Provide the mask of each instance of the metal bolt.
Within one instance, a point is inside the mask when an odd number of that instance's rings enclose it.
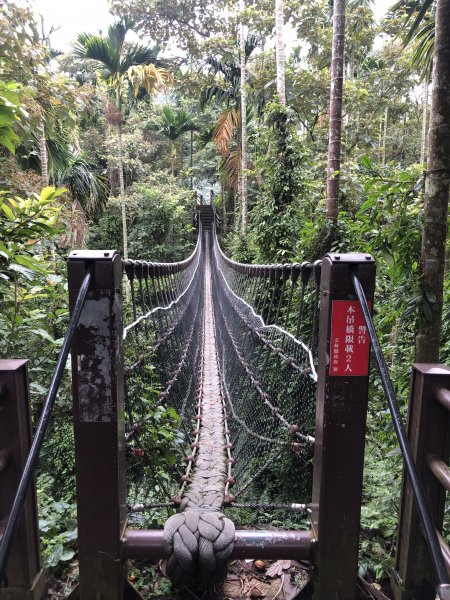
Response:
[[[109,256],[109,252],[104,252],[104,256],[107,257]]]
[[[366,260],[371,260],[372,257],[369,255],[367,255],[365,256]]]
[[[340,256],[336,255],[335,258],[336,260],[340,260],[342,258]]]

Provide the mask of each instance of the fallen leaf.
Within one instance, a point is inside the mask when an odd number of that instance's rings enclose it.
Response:
[[[253,598],[264,598],[265,596],[265,594],[260,591],[257,587],[254,587],[250,592],[250,597]]]
[[[286,570],[290,568],[292,564],[290,560],[277,560],[272,566],[267,569],[266,574],[268,576],[272,578],[281,576],[284,570]]]
[[[254,565],[256,569],[261,571],[265,569],[266,567],[266,563],[263,562],[265,561],[259,560],[255,560]]]

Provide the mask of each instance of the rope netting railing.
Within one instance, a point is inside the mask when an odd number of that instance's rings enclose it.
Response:
[[[161,523],[165,518],[159,510],[179,508],[179,512],[165,520],[166,551],[169,557],[167,571],[173,581],[182,582],[195,578],[210,581],[224,578],[226,559],[233,549],[234,525],[221,511],[230,509],[271,511],[281,509],[306,513],[311,499],[312,466],[315,406],[318,302],[317,279],[319,264],[258,266],[238,264],[227,259],[219,247],[214,230],[202,232],[201,222],[197,244],[191,256],[181,263],[157,264],[130,260],[123,263],[130,288],[130,306],[125,309],[130,322],[124,329],[125,381],[125,424],[129,474],[128,503],[135,522],[145,521],[138,513],[147,513],[146,522]],[[306,343],[294,335],[304,331]],[[246,523],[259,521],[246,516]]]
[[[314,439],[315,400],[317,375],[314,362],[316,357],[318,300],[314,272],[320,267],[307,262],[300,265],[246,265],[232,261],[227,258],[214,237],[213,256],[213,291],[217,322],[219,359],[221,368],[221,378],[233,451],[233,478],[236,482],[232,494],[227,498],[229,506],[253,510],[259,508],[269,512],[277,508],[305,512],[311,496],[312,454]],[[308,345],[272,321],[285,324],[293,328],[304,329]]]
[[[253,311],[260,316],[265,324],[277,325],[305,343],[316,358],[317,354],[321,261],[265,265],[240,263],[232,260],[225,255],[218,243],[217,246],[217,255],[220,259],[221,269],[225,276],[229,286],[235,294],[252,307]]]
[[[198,378],[202,340],[202,328],[204,264],[200,233],[195,249],[187,260],[176,263],[153,263],[131,260],[124,262],[124,270],[130,286],[130,304],[127,316],[131,321],[124,329],[125,383],[125,430],[130,484],[128,490],[130,510],[134,512],[173,506],[172,496],[177,494],[173,476],[182,477],[183,452],[192,439],[189,425],[195,417],[195,405],[198,392]],[[174,465],[172,474],[166,473],[160,466]]]

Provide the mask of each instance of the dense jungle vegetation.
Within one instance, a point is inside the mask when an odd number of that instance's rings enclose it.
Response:
[[[378,22],[370,0],[347,0],[340,166],[331,168],[328,139],[330,126],[330,73],[333,37],[333,8],[327,0],[284,0],[284,7],[265,0],[162,2],[154,0],[111,0],[114,25],[97,35],[80,32],[68,51],[57,49],[31,4],[0,0],[0,358],[29,358],[33,418],[38,417],[68,320],[66,258],[73,248],[117,248],[125,257],[167,262],[187,257],[193,245],[192,213],[197,201],[212,198],[222,222],[222,244],[232,258],[248,262],[299,262],[319,259],[328,251],[372,253],[377,263],[376,325],[405,416],[411,364],[418,355],[447,364],[450,360],[450,282],[446,260],[439,258],[444,277],[443,299],[427,281],[421,265],[431,92],[434,10],[432,0],[401,0]],[[379,581],[389,577],[395,544],[402,462],[379,380],[372,378],[369,409],[360,559],[361,573]],[[40,459],[37,479],[44,564],[70,588],[76,579],[76,518],[70,376],[68,372],[57,399],[56,413]],[[152,433],[155,449],[173,442],[171,424],[176,414],[156,414]],[[441,343],[423,355],[416,347],[416,337],[437,317]],[[161,478],[173,457],[161,451],[157,468]],[[340,183],[331,205],[328,184]],[[435,227],[447,230],[446,216]]]

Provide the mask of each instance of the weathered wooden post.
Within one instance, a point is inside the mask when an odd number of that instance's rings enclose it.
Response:
[[[426,500],[436,528],[441,532],[444,515],[446,491],[450,486],[450,471],[447,467],[450,451],[450,367],[438,364],[413,364],[410,400],[408,415],[408,436],[412,454],[418,474],[423,486]],[[408,478],[404,474],[403,478],[395,570],[391,580],[395,600],[434,600],[436,594],[433,584],[434,574],[429,552],[420,524],[419,517]],[[437,479],[436,473],[442,476]]]
[[[4,528],[15,497],[31,445],[30,403],[27,366],[27,360],[0,360],[0,536]],[[4,581],[0,583],[0,600],[40,600],[46,594],[46,578],[40,562],[36,486],[32,484],[27,495],[11,548]]]
[[[78,525],[79,586],[73,596],[85,600],[122,600],[125,581],[124,562],[122,556],[122,537],[126,522],[126,508],[123,405],[124,397],[122,286],[122,260],[115,251],[78,251],[70,253],[68,265],[69,300],[72,308],[88,264],[94,264],[94,274],[72,346],[73,410],[75,442]]]
[[[318,359],[318,384],[316,418],[316,436],[314,460],[312,523],[315,540],[314,564],[315,568],[315,600],[355,600],[357,592],[356,585],[358,565],[358,550],[367,407],[368,401],[369,337],[360,305],[355,299],[355,294],[350,274],[353,269],[361,282],[368,302],[372,304],[375,284],[375,264],[372,256],[361,254],[338,254],[330,253],[323,258],[321,270],[320,313]]]

